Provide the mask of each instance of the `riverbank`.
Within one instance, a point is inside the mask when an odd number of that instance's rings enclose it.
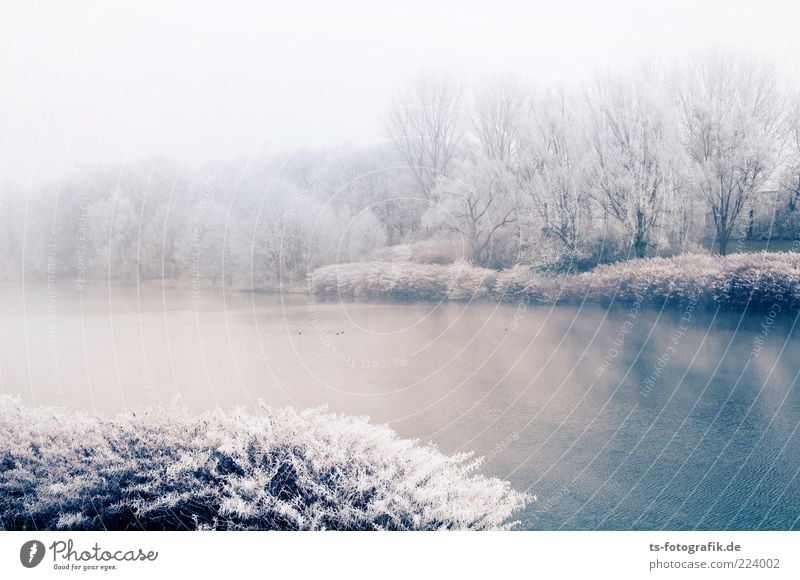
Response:
[[[479,462],[466,453],[448,457],[430,446],[399,438],[388,426],[370,424],[365,418],[331,414],[320,410],[273,409],[262,404],[255,414],[214,412],[192,417],[180,408],[137,411],[113,418],[100,418],[49,408],[30,408],[7,396],[0,398],[0,528],[8,530],[208,530],[388,530],[505,529],[515,525],[509,520],[529,502],[529,497],[513,490],[508,483],[478,474]]]
[[[688,254],[672,258],[653,258],[627,261],[601,266],[581,274],[547,275],[519,266],[498,272],[461,263],[442,265],[401,262],[372,262],[331,265],[315,270],[311,276],[311,289],[315,294],[349,299],[372,298],[390,298],[408,300],[471,300],[478,299],[549,304],[564,303],[637,303],[683,305],[712,308],[791,311],[800,309],[800,254],[793,252],[779,253],[735,254],[724,257],[699,254]]]

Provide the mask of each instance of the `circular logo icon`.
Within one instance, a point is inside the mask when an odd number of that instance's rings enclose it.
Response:
[[[23,544],[20,550],[20,560],[23,566],[27,568],[33,568],[40,564],[45,555],[45,547],[43,543],[37,540],[30,540]]]

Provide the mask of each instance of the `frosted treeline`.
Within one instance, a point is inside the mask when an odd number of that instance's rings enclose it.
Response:
[[[35,280],[50,276],[75,280],[108,279],[129,282],[163,279],[189,279],[201,284],[235,284],[242,287],[273,288],[281,280],[302,279],[308,269],[341,259],[352,260],[385,243],[381,225],[372,211],[354,212],[352,203],[327,204],[321,185],[310,181],[312,168],[321,162],[318,155],[297,153],[286,165],[280,156],[266,156],[248,166],[245,162],[216,163],[193,170],[160,158],[122,166],[88,169],[84,175],[25,194],[0,196],[0,221],[8,225],[0,231],[0,277]]]
[[[624,258],[682,254],[712,245],[724,255],[732,238],[797,238],[800,230],[800,100],[767,63],[735,53],[709,52],[670,66],[647,66],[602,74],[581,85],[557,88],[536,86],[534,70],[526,77],[507,74],[468,85],[453,75],[424,72],[400,85],[380,120],[382,141],[373,145],[267,154],[192,168],[160,159],[113,167],[86,168],[81,174],[33,191],[0,184],[0,277],[36,279],[55,276],[133,281],[168,278],[260,288],[301,281],[318,266],[368,259],[380,262],[397,251],[411,254],[410,261],[449,263],[462,259],[492,270],[522,265],[560,269],[583,268]]]
[[[0,397],[0,526],[5,529],[68,530],[193,530],[197,529],[252,530],[390,530],[499,529],[513,527],[513,516],[528,503],[529,497],[512,489],[508,483],[478,474],[480,462],[467,453],[447,457],[432,446],[399,438],[389,427],[371,424],[364,418],[342,416],[319,410],[272,409],[262,404],[254,414],[213,412],[191,417],[181,408],[135,411],[113,418],[97,418],[56,409],[25,407],[16,399]]]
[[[557,276],[538,273],[525,266],[517,266],[499,272],[462,263],[440,265],[405,262],[352,263],[326,266],[313,272],[311,282],[314,293],[349,298],[374,298],[379,297],[463,300],[486,298],[511,301],[591,303],[634,302],[688,304],[736,309],[770,309],[774,307],[786,311],[800,309],[800,254],[793,252],[778,253],[734,254],[726,257],[688,254],[672,258],[658,257],[624,261],[600,266],[588,272]]]

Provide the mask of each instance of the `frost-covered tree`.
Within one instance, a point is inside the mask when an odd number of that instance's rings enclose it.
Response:
[[[785,160],[779,186],[790,195],[790,199],[796,203],[800,203],[800,93],[796,93],[787,101],[786,114],[786,130],[785,135],[786,139]]]
[[[654,69],[644,69],[637,74],[609,76],[598,79],[589,89],[586,100],[589,117],[589,129],[597,175],[593,195],[607,213],[618,221],[626,235],[626,240],[637,257],[644,257],[662,216],[666,194],[673,186],[670,180],[671,170],[677,160],[677,132],[668,103],[664,98],[665,86]]]
[[[21,221],[19,217],[21,213],[19,206],[21,202],[21,195],[16,192],[11,184],[6,183],[0,186],[0,278],[13,279],[19,277],[21,262]]]
[[[676,96],[683,132],[683,142],[696,187],[707,202],[715,228],[720,255],[726,255],[729,240],[747,203],[763,185],[774,169],[781,128],[781,97],[775,73],[769,64],[734,53],[710,52],[693,58],[677,72]]]
[[[320,198],[345,206],[354,214],[367,210],[382,223],[389,244],[402,243],[409,235],[417,217],[427,206],[427,201],[415,193],[412,180],[402,167],[403,162],[394,147],[389,144],[382,144],[347,150],[332,163],[326,164],[323,171],[318,172],[313,189]]]
[[[699,237],[698,233],[702,227],[701,213],[704,201],[699,199],[692,187],[690,175],[684,162],[680,161],[669,168],[668,180],[671,185],[665,196],[665,214],[662,224],[664,242],[674,253],[684,253],[696,243]]]
[[[425,220],[430,226],[459,236],[465,247],[467,255],[476,263],[484,264],[501,258],[494,247],[504,234],[514,234],[514,226],[518,221],[518,208],[516,179],[499,161],[489,161],[478,157],[456,161],[450,174],[442,181],[434,192],[437,203],[425,216]]]
[[[424,198],[429,198],[440,177],[446,173],[456,155],[456,149],[463,137],[462,107],[463,91],[460,81],[447,74],[424,73],[408,80],[400,89],[392,101],[386,120],[386,129],[390,140],[398,151],[415,180],[420,193]]]
[[[473,94],[472,119],[471,126],[480,152],[486,159],[499,161],[513,172],[517,166],[522,149],[523,129],[531,110],[530,91],[523,81],[513,75],[508,74],[483,82],[477,86]]]
[[[176,250],[176,258],[179,262],[182,271],[196,282],[204,280],[214,285],[221,283],[231,284],[231,245],[226,239],[229,234],[227,226],[227,209],[214,200],[199,199],[189,219],[183,221],[184,230],[180,232]]]
[[[337,261],[358,261],[371,252],[386,245],[386,234],[380,221],[370,209],[366,209],[346,220],[341,218],[336,222],[344,225],[344,229],[341,233],[337,249]]]
[[[117,193],[110,198],[92,205],[88,219],[93,223],[93,234],[92,239],[96,252],[97,265],[106,279],[136,280],[138,268],[137,243],[139,224],[137,211],[132,201],[123,195]]]
[[[537,99],[536,108],[524,131],[524,145],[519,166],[520,181],[527,196],[527,205],[539,218],[544,227],[546,234],[558,240],[565,255],[573,257],[581,253],[592,228],[589,198],[595,172],[588,140],[585,134],[582,118],[571,96],[562,91],[542,95]]]
[[[308,246],[314,221],[319,211],[319,206],[307,196],[302,194],[290,183],[279,180],[270,185],[259,205],[258,217],[253,234],[251,252],[254,284],[258,286],[265,282],[273,283],[284,281],[295,273],[307,271]]]

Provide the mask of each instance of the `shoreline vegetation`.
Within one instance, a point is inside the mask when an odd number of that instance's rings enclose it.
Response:
[[[54,408],[29,408],[13,397],[0,396],[0,529],[15,530],[456,530],[510,529],[517,524],[512,518],[533,499],[511,488],[509,483],[479,474],[480,461],[467,452],[447,457],[431,445],[400,438],[387,426],[368,423],[366,418],[333,414],[321,409],[273,409],[261,403],[255,413],[215,411],[192,417],[181,407],[132,411],[114,418],[95,417]]]
[[[486,299],[500,301],[551,304],[588,303],[592,304],[633,303],[676,306],[690,304],[699,307],[739,310],[762,310],[795,311],[800,309],[800,252],[738,254],[720,256],[685,254],[671,258],[657,257],[631,260],[599,266],[587,272],[567,274],[552,274],[537,272],[525,266],[517,266],[499,271],[482,268],[461,262],[446,265],[405,262],[361,262],[326,266],[313,271],[310,277],[310,288],[315,295],[351,299],[392,298],[406,300],[441,300],[456,301]]]

